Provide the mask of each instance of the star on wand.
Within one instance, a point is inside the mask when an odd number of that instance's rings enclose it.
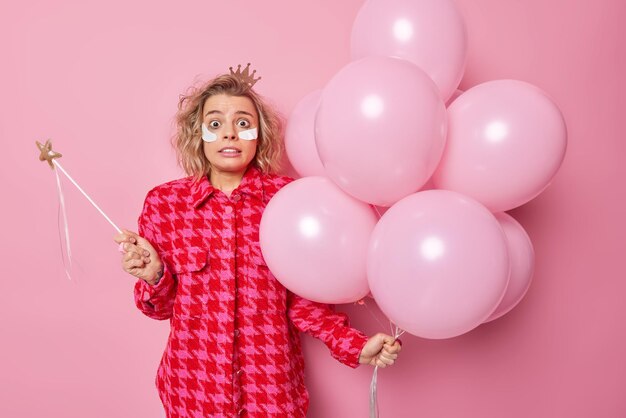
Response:
[[[52,150],[52,142],[48,139],[45,144],[41,144],[40,142],[36,141],[36,145],[37,145],[40,151],[39,161],[47,161],[51,168],[54,170],[53,159],[62,157],[62,154],[56,152]]]

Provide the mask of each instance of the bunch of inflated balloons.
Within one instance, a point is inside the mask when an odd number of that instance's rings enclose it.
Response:
[[[457,89],[466,65],[467,38],[464,20],[453,0],[367,0],[354,21],[351,42],[352,60],[331,79],[324,89],[307,95],[296,107],[289,120],[285,140],[288,158],[302,177],[280,190],[267,206],[261,222],[260,239],[262,252],[271,271],[286,288],[308,299],[326,303],[349,303],[371,295],[388,318],[407,332],[425,338],[447,338],[457,336],[510,311],[526,293],[533,274],[534,251],[527,233],[506,211],[526,203],[544,191],[562,164],[566,148],[566,127],[560,110],[545,92],[526,82],[514,80],[492,80],[459,93]]]

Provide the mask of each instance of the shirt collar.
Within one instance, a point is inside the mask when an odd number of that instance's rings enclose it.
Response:
[[[263,202],[264,194],[262,181],[260,171],[255,167],[250,166],[245,172],[241,182],[239,185],[232,193],[244,194],[258,199]],[[203,204],[208,198],[218,191],[210,182],[207,174],[199,180],[194,182],[191,187],[191,195],[193,207],[197,208]]]

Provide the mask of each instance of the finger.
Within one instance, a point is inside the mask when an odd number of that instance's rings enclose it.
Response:
[[[386,367],[386,363],[381,360],[382,359],[377,359],[376,362],[376,366],[378,366],[380,368],[384,368]]]
[[[394,341],[394,339],[392,336],[385,334],[381,333],[380,335],[383,340],[384,345],[385,344],[392,345]]]
[[[379,358],[380,362],[381,361],[386,365],[393,365],[395,361],[394,359],[391,359],[381,356]]]
[[[129,242],[133,244],[139,244],[143,238],[138,234],[132,231],[126,230],[125,229],[123,230],[128,239],[128,243]]]
[[[121,233],[123,234],[117,234],[117,235],[113,237],[113,241],[118,242],[116,243],[120,244],[124,242],[129,242],[133,244],[134,244],[138,241],[137,240],[134,236],[127,234]]]
[[[132,237],[122,234],[114,236],[114,241],[118,244],[123,245],[126,243],[136,244],[136,239]]]
[[[128,251],[130,252],[126,252],[123,257],[123,261],[126,262],[133,260],[138,260],[142,259],[142,256],[136,252],[134,252]]]
[[[154,253],[156,253],[156,251],[152,245],[149,241],[142,237],[138,237],[137,240],[136,245],[140,248],[147,252],[147,254]]]
[[[144,270],[144,269],[140,267],[136,267],[129,270],[126,271],[137,278],[142,278],[142,277]]]
[[[151,259],[148,257],[146,257],[136,253],[126,253],[123,260],[124,263],[128,263],[132,261],[139,261],[143,264],[141,265],[144,266],[150,263]]]
[[[396,359],[398,356],[398,354],[390,352],[384,350],[382,351],[381,352],[381,356],[384,356],[385,358],[392,359]]]
[[[114,241],[119,244],[122,243],[127,242],[132,243],[136,243],[136,239],[135,234],[129,231],[124,230],[122,231],[127,231],[118,234],[114,236]]]
[[[386,348],[387,347],[391,347],[402,346],[402,341],[398,339],[394,339],[392,343],[385,343]]]
[[[392,346],[386,345],[383,347],[383,351],[388,353],[391,354],[395,354],[399,352],[401,348],[401,346],[397,343]]]
[[[126,261],[123,266],[125,270],[130,272],[130,270],[132,270],[136,268],[143,268],[144,264],[143,260],[139,259],[131,259],[133,260]]]
[[[393,348],[391,349],[385,350],[385,354],[386,353],[390,355],[397,355],[399,353],[399,349],[395,348]]]
[[[141,247],[140,246],[128,243],[122,244],[124,249],[127,253],[132,252],[136,253],[140,255],[148,257],[151,254],[148,250]]]
[[[380,357],[385,359],[388,360],[393,360],[397,359],[397,354],[391,354],[383,352],[380,355]]]

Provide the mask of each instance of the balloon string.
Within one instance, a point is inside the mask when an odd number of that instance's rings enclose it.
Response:
[[[389,319],[389,323],[391,328],[391,333],[394,337],[394,343],[399,337],[405,333],[405,331],[400,328],[390,320]]]
[[[369,410],[369,418],[379,418],[379,411],[377,397],[377,386],[378,366],[376,366],[374,370],[373,375],[370,386]]]
[[[379,418],[378,393],[377,388],[378,390],[378,372],[379,366],[375,366],[375,367],[370,385],[369,406],[369,418]],[[392,334],[394,338],[394,343],[405,331],[400,328],[396,325],[389,319],[389,324]],[[379,319],[368,306],[367,302],[364,298],[362,303],[368,311],[381,326],[381,327],[386,328]]]
[[[59,175],[55,169],[56,180],[59,202],[59,207],[57,220],[62,260],[67,278],[71,280],[70,270],[72,266],[72,259],[69,232],[69,227],[66,210],[63,191]],[[63,251],[63,241],[61,231],[61,224],[60,215],[63,214],[63,221],[65,240],[65,247],[69,264],[69,269],[66,263]]]
[[[374,313],[369,306],[365,298],[361,301],[363,302],[362,305],[366,307],[367,310],[370,314],[378,323],[382,328],[385,328],[385,326],[380,320]]]

